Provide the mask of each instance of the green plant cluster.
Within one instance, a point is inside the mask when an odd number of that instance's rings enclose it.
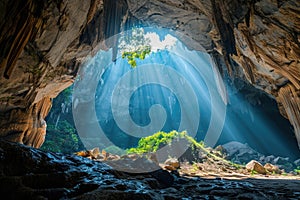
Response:
[[[122,59],[127,58],[128,64],[133,68],[135,68],[137,66],[136,61],[136,59],[144,60],[146,56],[147,55],[151,53],[151,47],[149,46],[144,46],[144,47],[137,49],[139,50],[131,51],[133,52],[126,51],[122,53]]]
[[[169,145],[174,139],[183,138],[187,139],[191,144],[197,144],[197,146],[205,147],[203,142],[198,143],[198,142],[188,135],[186,131],[179,132],[175,131],[172,131],[168,133],[161,131],[158,132],[150,136],[146,137],[140,139],[136,148],[131,148],[127,150],[127,153],[135,153],[140,154],[152,152],[155,152],[160,148],[165,145]]]
[[[300,175],[300,166],[297,166],[296,170],[295,168],[294,171],[295,172],[299,175]]]
[[[172,141],[178,140],[178,139],[182,138],[188,141],[190,145],[190,146],[193,150],[198,149],[204,152],[210,157],[216,159],[214,160],[219,160],[239,169],[243,166],[227,160],[223,158],[212,153],[210,149],[206,147],[204,142],[202,141],[198,142],[185,131],[180,132],[174,131],[172,131],[168,133],[161,131],[150,136],[146,137],[140,139],[136,148],[131,148],[126,150],[129,155],[130,153],[143,154],[154,152],[155,152],[165,145],[171,145]]]
[[[127,32],[125,32],[121,35],[119,39],[118,48],[122,53],[122,57],[123,59],[127,58],[128,64],[133,68],[137,67],[136,59],[139,59],[144,60],[146,56],[146,55],[150,54],[151,50],[150,39],[145,37],[145,32],[143,28],[133,27],[131,31]]]
[[[77,134],[75,128],[68,121],[64,120],[58,123],[57,127],[54,126],[56,125],[50,124],[47,127],[47,132],[46,139],[44,143],[41,148],[42,149],[47,151],[63,153],[73,153],[79,151],[81,146],[80,139]]]
[[[254,170],[251,170],[250,175],[252,176],[258,174],[258,172]]]

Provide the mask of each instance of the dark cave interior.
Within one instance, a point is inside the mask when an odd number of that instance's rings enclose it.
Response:
[[[300,2],[296,0],[279,1],[273,0],[244,1],[232,0],[149,0],[71,0],[42,1],[38,0],[16,1],[2,0],[0,7],[0,191],[6,199],[189,199],[298,199],[300,194],[300,69]]]

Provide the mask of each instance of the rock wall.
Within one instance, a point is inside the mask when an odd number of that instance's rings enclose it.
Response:
[[[0,69],[1,78],[0,83],[0,136],[5,138],[39,148],[43,144],[46,125],[44,119],[51,107],[51,98],[56,97],[59,92],[71,85],[78,69],[86,56],[90,54],[103,37],[100,29],[95,29],[104,21],[95,19],[99,19],[103,10],[103,2],[100,0],[89,0],[85,1],[77,0],[67,1],[69,0],[45,1],[33,0],[23,1],[19,0],[14,2],[6,0],[1,2],[0,23],[0,47]],[[89,37],[88,30],[93,27],[93,40]]]
[[[119,32],[124,24],[134,19],[139,20],[146,25],[160,26],[180,31],[192,38],[203,46],[217,62],[224,75],[228,74],[233,79],[245,79],[258,88],[268,93],[271,97],[276,99],[283,116],[287,117],[294,127],[296,136],[300,144],[300,19],[300,2],[296,0],[279,1],[273,0],[248,1],[238,0],[144,0],[88,0],[84,1],[76,0],[56,0],[48,1],[32,0],[24,1],[18,0],[13,2],[6,0],[0,2],[0,76],[0,136],[15,141],[36,147],[41,146],[46,125],[43,119],[47,114],[51,106],[51,100],[61,91],[72,83],[78,69],[88,55],[92,54],[100,48],[108,49],[102,41],[106,38]],[[193,48],[193,44],[186,40],[187,45]]]

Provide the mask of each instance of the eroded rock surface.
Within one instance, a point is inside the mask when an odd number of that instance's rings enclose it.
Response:
[[[79,66],[85,58],[101,40],[102,29],[93,31],[94,40],[89,43],[85,42],[85,38],[89,37],[85,30],[103,23],[99,14],[103,11],[103,2],[95,0],[83,1],[78,0],[72,1],[39,1],[31,0],[29,1],[2,1],[1,6],[0,27],[1,31],[0,36],[0,72],[1,76],[0,83],[0,123],[1,137],[35,147],[39,147],[43,144],[46,125],[44,119],[48,113],[51,106],[51,98],[54,98],[62,90],[71,85],[76,74]],[[95,17],[98,21],[92,20]]]
[[[228,172],[226,178],[216,174],[212,171],[201,169],[197,171],[193,171],[182,166],[182,171],[189,176],[176,173],[171,173],[161,169],[150,173],[138,174],[130,174],[117,171],[105,164],[101,162],[74,155],[66,155],[55,153],[48,153],[34,148],[19,144],[0,140],[0,192],[7,199],[112,199],[118,200],[123,199],[163,199],[229,199],[295,199],[299,198],[300,190],[299,186],[300,182],[299,178],[279,177],[266,179],[263,177],[251,177],[234,173],[230,174]],[[193,176],[191,172],[200,172],[204,177]],[[188,166],[194,168],[194,166]]]

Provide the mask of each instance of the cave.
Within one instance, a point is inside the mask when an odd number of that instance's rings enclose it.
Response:
[[[12,2],[5,0],[1,2],[0,23],[1,30],[0,37],[0,111],[0,190],[6,199],[298,199],[300,194],[300,19],[300,3],[296,0],[263,0],[249,1],[227,0],[105,0],[71,1],[65,0],[47,1],[33,0]]]

